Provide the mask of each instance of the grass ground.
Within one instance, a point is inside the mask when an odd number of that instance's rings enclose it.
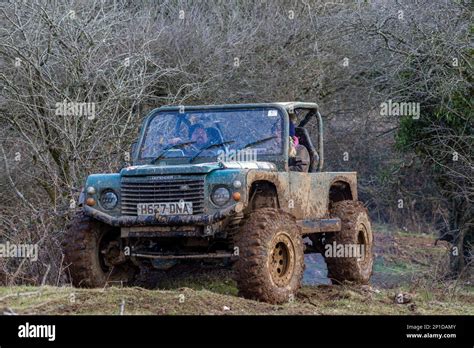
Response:
[[[384,226],[375,226],[375,250],[376,260],[371,285],[311,285],[311,279],[307,280],[293,302],[282,305],[273,305],[244,299],[237,297],[237,289],[229,271],[201,270],[197,274],[194,270],[183,272],[175,272],[171,277],[160,280],[156,289],[151,290],[138,287],[108,287],[104,289],[77,289],[69,287],[34,286],[0,287],[0,313],[9,314],[121,314],[145,314],[160,315],[193,314],[226,315],[239,314],[290,315],[337,314],[351,315],[360,314],[387,314],[391,315],[406,314],[474,314],[474,290],[471,282],[441,281],[438,276],[446,262],[446,245],[434,246],[434,237],[430,235],[416,235],[389,229]],[[408,304],[398,304],[394,299],[398,293],[408,294],[412,299]]]

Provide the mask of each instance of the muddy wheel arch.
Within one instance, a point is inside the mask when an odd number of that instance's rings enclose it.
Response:
[[[247,188],[248,196],[247,209],[251,211],[257,208],[267,207],[276,208],[287,206],[289,197],[289,184],[288,177],[285,177],[283,173],[279,172],[273,172],[254,170],[250,170],[247,175]],[[263,190],[267,190],[272,193],[265,196],[268,196],[263,198],[260,194],[266,192]],[[255,200],[256,196],[258,200],[257,207],[253,207]],[[272,194],[274,198],[270,198]]]
[[[278,192],[276,186],[272,182],[265,180],[257,180],[252,183],[250,187],[248,203],[248,208],[252,210],[263,208],[279,208],[280,206],[278,196]]]
[[[346,200],[357,201],[358,197],[357,190],[357,185],[354,181],[349,178],[343,177],[337,177],[332,180],[329,188],[328,195],[329,199],[328,200],[329,203],[328,210],[331,208],[331,204],[337,202]]]

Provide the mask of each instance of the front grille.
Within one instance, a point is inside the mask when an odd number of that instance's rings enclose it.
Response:
[[[179,202],[181,199],[193,203],[193,215],[203,214],[204,208],[204,179],[201,177],[178,177],[171,179],[160,179],[158,175],[153,177],[123,177],[121,183],[121,203],[122,215],[131,216],[137,216],[137,203],[152,203],[175,202]]]

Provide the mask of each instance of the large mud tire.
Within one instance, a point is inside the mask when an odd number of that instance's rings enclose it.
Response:
[[[332,246],[334,242],[338,245],[356,245],[364,244],[364,252],[362,257],[325,257],[328,270],[328,277],[333,281],[340,283],[347,281],[360,284],[367,284],[372,273],[373,263],[373,236],[370,221],[367,212],[367,210],[361,202],[347,200],[334,203],[331,209],[331,215],[341,219],[341,231],[329,235],[324,244]]]
[[[262,208],[251,213],[245,221],[240,231],[235,237],[235,246],[238,247],[239,256],[234,265],[234,275],[239,291],[239,295],[246,298],[277,304],[291,301],[300,287],[304,269],[304,246],[299,228],[293,216],[281,210],[273,208]]]
[[[137,271],[136,267],[127,262],[113,266],[107,266],[104,262],[104,243],[106,238],[108,242],[118,239],[118,235],[116,230],[109,226],[99,222],[80,212],[76,216],[68,226],[62,244],[65,263],[68,267],[67,272],[70,276],[72,284],[76,287],[83,287],[90,288],[103,287],[107,285],[127,284],[132,282]]]

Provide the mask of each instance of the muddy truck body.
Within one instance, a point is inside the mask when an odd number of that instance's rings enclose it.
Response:
[[[131,156],[132,163],[116,173],[92,174],[87,179],[80,197],[80,210],[68,228],[63,247],[74,286],[101,287],[109,283],[131,283],[140,275],[154,269],[165,270],[179,263],[215,262],[225,267],[232,265],[240,296],[273,303],[290,301],[300,286],[304,269],[304,253],[315,252],[326,254],[327,249],[347,245],[362,246],[363,254],[325,257],[329,277],[335,282],[349,281],[367,283],[372,271],[372,232],[366,209],[357,198],[357,178],[355,172],[324,172],[323,121],[316,103],[282,103],[171,107],[162,107],[151,111],[144,121],[138,141],[132,145]],[[309,135],[308,124],[313,124],[314,141]]]

